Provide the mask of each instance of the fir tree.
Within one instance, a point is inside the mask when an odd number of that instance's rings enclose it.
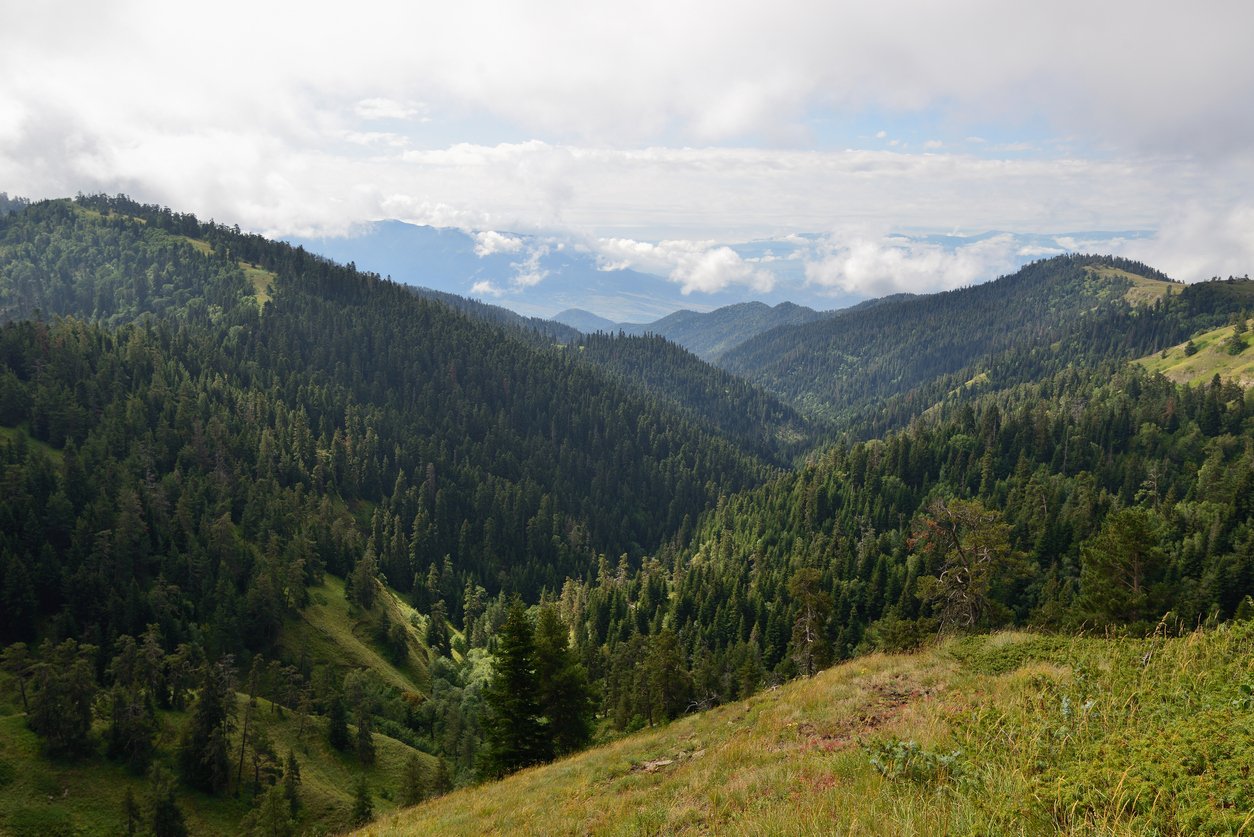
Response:
[[[296,758],[293,751],[289,750],[283,776],[283,787],[284,795],[288,803],[292,817],[298,817],[301,805],[300,787],[302,782],[299,762]]]
[[[174,777],[159,764],[154,766],[151,776],[148,808],[150,829],[154,837],[187,837],[187,830],[182,811],[176,800]]]
[[[521,600],[516,597],[510,605],[507,617],[498,634],[493,676],[484,693],[489,715],[485,726],[487,751],[484,764],[488,775],[499,776],[543,761],[551,756],[551,747],[542,717],[539,682],[536,671],[536,653],[533,628]]]
[[[540,611],[535,632],[535,639],[537,678],[542,715],[547,719],[547,732],[551,740],[554,754],[570,753],[584,746],[590,740],[593,711],[592,696],[586,673],[569,648],[568,628],[560,620],[555,607],[546,604]]]
[[[354,796],[354,802],[350,817],[352,823],[358,826],[366,824],[373,819],[373,803],[366,777],[363,773],[355,787]]]
[[[235,704],[233,685],[233,669],[231,659],[227,657],[214,664],[204,666],[202,685],[181,741],[179,759],[184,780],[193,787],[211,793],[221,792],[228,786],[230,779],[229,737],[234,728]]]
[[[332,698],[328,710],[328,740],[332,747],[338,750],[343,751],[347,749],[352,740],[349,735],[347,721],[347,713],[343,697],[337,692]]]
[[[418,804],[426,798],[427,790],[426,771],[417,753],[411,753],[405,763],[401,781],[401,792],[400,797],[401,805],[407,807]]]

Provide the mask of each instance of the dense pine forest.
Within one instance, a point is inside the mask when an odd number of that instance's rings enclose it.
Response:
[[[1219,374],[1200,386],[1179,385],[1128,362],[1230,323],[1229,355],[1251,354],[1245,325],[1254,297],[1249,279],[1179,285],[1140,263],[1070,255],[1034,263],[1011,277],[947,294],[897,299],[770,331],[721,356],[719,369],[659,337],[587,336],[428,294],[236,229],[119,197],[0,204],[0,642],[2,646],[0,788],[16,781],[17,755],[98,768],[129,795],[106,814],[9,807],[0,813],[15,834],[104,819],[172,834],[242,823],[261,834],[334,829],[369,820],[376,804],[392,808],[739,698],[870,650],[909,649],[937,635],[1018,626],[1057,632],[1177,632],[1254,613],[1254,392]],[[347,635],[388,670],[309,652],[315,633]]]

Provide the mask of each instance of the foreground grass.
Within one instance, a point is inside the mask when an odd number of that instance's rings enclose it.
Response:
[[[361,834],[1109,834],[1254,834],[1254,624],[1247,623],[1174,639],[1121,640],[1047,637],[1017,633],[953,640],[912,655],[864,657],[802,681],[485,786],[466,789],[375,823]]]

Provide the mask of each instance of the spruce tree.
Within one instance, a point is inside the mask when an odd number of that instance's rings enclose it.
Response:
[[[300,766],[293,751],[289,750],[283,777],[283,785],[284,795],[288,802],[292,817],[298,816],[301,805],[300,791],[301,779]]]
[[[332,747],[341,751],[345,750],[351,742],[347,725],[347,712],[342,696],[336,694],[332,699],[328,709],[328,740]]]
[[[150,832],[157,837],[187,837],[187,830],[182,811],[176,800],[174,777],[159,764],[154,766],[151,776],[148,810]]]
[[[402,776],[401,789],[401,805],[406,807],[415,805],[423,801],[427,794],[426,772],[419,757],[416,753],[412,753],[408,758],[405,764]]]
[[[192,787],[212,793],[220,792],[229,785],[230,765],[228,750],[229,736],[234,726],[235,708],[232,660],[229,656],[212,665],[205,665],[202,684],[190,721],[185,729],[180,746],[180,765],[184,779]]]
[[[553,754],[542,717],[539,683],[536,670],[536,653],[533,629],[521,599],[516,596],[510,606],[507,617],[498,634],[494,658],[495,672],[484,692],[489,714],[485,725],[487,751],[484,762],[485,772],[491,776],[499,776],[545,760]]]
[[[366,777],[362,773],[355,788],[354,803],[351,814],[351,820],[354,825],[364,825],[373,819],[373,803]]]
[[[79,755],[90,749],[90,734],[94,702],[97,686],[91,660],[97,648],[67,639],[54,647],[46,641],[42,647],[41,661],[33,667],[36,688],[30,702],[30,711],[27,722],[29,727],[43,738],[47,750],[54,755]]]
[[[590,738],[593,709],[591,689],[583,666],[578,663],[569,647],[568,629],[562,622],[553,606],[547,605],[540,610],[535,633],[537,676],[542,713],[547,720],[547,729],[554,754],[570,753],[584,746]]]

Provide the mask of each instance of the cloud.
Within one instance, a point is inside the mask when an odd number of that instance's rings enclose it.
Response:
[[[1178,208],[1152,239],[1123,242],[1118,248],[1119,253],[1142,261],[1161,270],[1174,278],[1190,282],[1232,275],[1243,276],[1254,272],[1254,203],[1244,203],[1227,207],[1214,207],[1198,202],[1191,202]]]
[[[473,284],[470,290],[471,295],[500,297],[504,295],[504,291],[496,286],[490,280],[482,280]]]
[[[421,103],[397,101],[389,98],[375,97],[358,101],[354,107],[355,114],[365,120],[380,120],[384,119],[401,120],[413,119],[424,115],[427,107]]]
[[[560,0],[539,7],[496,0],[437,6],[362,0],[349,6],[314,0],[300,8],[224,0],[206,17],[176,4],[129,0],[99,4],[46,0],[0,14],[0,189],[34,197],[115,191],[274,234],[330,234],[382,216],[472,230],[572,230],[591,239],[657,240],[656,251],[604,255],[650,262],[686,289],[770,287],[775,274],[712,243],[869,223],[878,230],[951,228],[1013,230],[1159,229],[1157,242],[1129,244],[1183,276],[1238,269],[1250,252],[1243,230],[1254,185],[1254,109],[1240,105],[1254,88],[1253,4],[1058,0],[1046,7],[987,0],[890,0],[870,5],[788,0],[767,14],[759,4],[672,3],[654,0],[614,8]],[[896,247],[876,232],[855,253],[851,241],[813,257],[816,287],[883,284],[887,264],[931,288],[969,274],[961,258]],[[891,137],[899,151],[845,149],[815,139],[831,124],[852,124],[849,135]]]
[[[630,268],[662,275],[681,285],[682,292],[686,294],[696,291],[710,293],[724,290],[732,286],[741,286],[767,293],[774,288],[775,278],[769,271],[756,267],[757,262],[744,259],[730,247],[715,245],[711,242],[680,240],[666,240],[657,244],[620,238],[599,240],[596,244],[599,266],[604,270],[618,270]]]
[[[511,262],[511,268],[516,272],[511,278],[511,286],[516,289],[524,289],[538,285],[549,273],[541,265],[541,260],[550,253],[550,248],[546,244],[529,249],[526,259],[518,262]]]
[[[525,241],[516,237],[504,235],[495,231],[488,230],[474,233],[475,242],[474,251],[477,256],[481,258],[500,253],[516,253],[523,249]]]
[[[807,284],[832,291],[872,297],[902,292],[932,292],[952,289],[988,280],[1013,270],[1016,264],[1016,243],[1013,235],[1001,234],[951,248],[896,236],[834,236],[818,245],[816,259],[804,265]]]

